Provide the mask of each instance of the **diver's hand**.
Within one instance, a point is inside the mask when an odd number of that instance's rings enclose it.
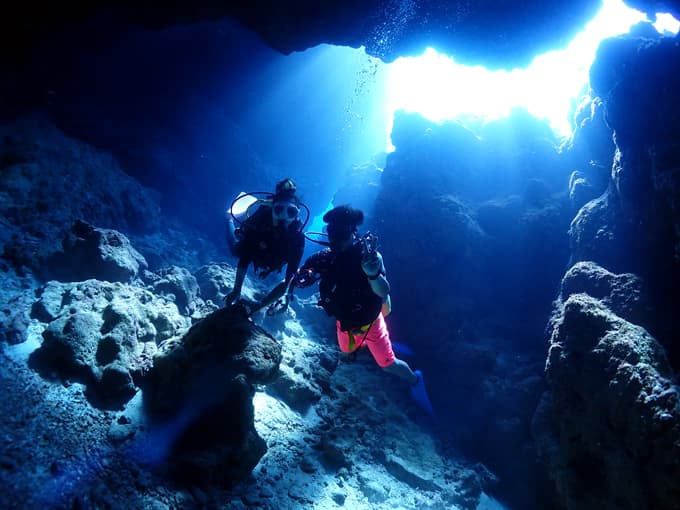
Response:
[[[364,272],[368,277],[376,277],[382,270],[382,259],[381,255],[377,252],[370,252],[366,257],[362,259],[361,265]]]
[[[240,297],[240,293],[234,290],[233,291],[226,295],[224,299],[225,306],[230,306],[234,304],[239,298]]]

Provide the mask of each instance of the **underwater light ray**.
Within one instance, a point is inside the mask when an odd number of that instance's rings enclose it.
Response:
[[[680,21],[674,18],[671,14],[665,13],[656,13],[655,16],[656,20],[653,25],[659,33],[665,34],[666,33],[670,34],[677,35],[680,30]]]
[[[628,7],[620,0],[604,0],[602,9],[569,44],[565,49],[549,52],[539,56],[525,69],[490,71],[479,66],[469,67],[458,64],[453,58],[439,54],[430,47],[419,57],[403,57],[389,65],[386,99],[389,106],[388,136],[391,131],[394,112],[400,110],[419,113],[431,121],[438,122],[471,115],[489,121],[505,117],[513,108],[522,107],[538,118],[546,118],[559,136],[569,136],[571,132],[571,106],[581,93],[589,78],[588,73],[596,54],[597,47],[602,39],[629,32],[631,26],[646,19],[644,14]],[[668,18],[657,15],[659,27],[670,26]]]

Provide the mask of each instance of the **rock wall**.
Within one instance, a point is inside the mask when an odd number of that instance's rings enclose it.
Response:
[[[667,509],[677,508],[680,490],[676,482],[680,473],[680,393],[663,347],[643,328],[633,323],[646,310],[642,280],[631,274],[615,275],[590,262],[582,262],[570,269],[562,283],[562,290],[551,325],[550,348],[545,372],[551,389],[544,396],[534,418],[533,429],[538,445],[548,464],[557,492],[560,507],[571,509],[635,509],[644,508]]]
[[[569,162],[559,153],[552,133],[543,123],[518,110],[508,120],[469,128],[457,123],[433,124],[414,114],[398,114],[392,137],[396,149],[387,159],[370,228],[376,230],[392,288],[393,313],[389,317],[393,340],[411,346],[414,352],[408,363],[424,370],[434,407],[448,426],[445,434],[469,455],[479,458],[499,477],[499,493],[517,507],[543,507],[549,499],[546,480],[537,468],[532,440],[528,432],[530,420],[545,384],[542,379],[543,333],[553,299],[569,255],[567,230],[573,209],[566,191],[569,178]],[[535,479],[533,487],[527,489],[519,480]],[[480,430],[487,431],[481,441]]]
[[[680,163],[679,124],[680,100],[676,92],[680,87],[680,72],[673,62],[680,63],[680,49],[676,38],[620,37],[603,41],[591,71],[592,93],[602,100],[606,121],[612,132],[615,148],[606,192],[596,200],[589,202],[578,212],[571,225],[572,262],[591,259],[613,272],[632,272],[642,277],[649,289],[652,305],[658,312],[643,325],[667,348],[673,365],[680,366],[680,349],[674,337],[680,323],[673,308],[680,296]]]
[[[160,228],[160,213],[157,195],[124,173],[110,155],[98,152],[91,146],[66,137],[45,118],[33,115],[0,127],[0,213],[3,219],[0,241],[3,246],[3,258],[18,267],[24,266],[32,270],[38,269],[41,260],[60,250],[61,240],[76,220],[83,220],[103,228],[110,228],[130,233],[144,233]]]
[[[113,157],[85,143],[69,137],[56,128],[48,118],[34,114],[0,126],[0,261],[21,273],[31,273],[45,281],[51,277],[68,277],[69,265],[77,271],[88,255],[85,239],[89,239],[94,249],[100,245],[84,227],[77,227],[83,222],[101,229],[112,229],[123,233],[134,241],[154,270],[175,263],[193,269],[219,257],[214,243],[198,234],[187,236],[190,227],[177,224],[160,206],[160,195],[126,174]],[[114,243],[103,243],[110,249]],[[104,231],[100,230],[97,235],[104,236]]]
[[[599,147],[606,146],[606,140],[594,126],[604,123],[611,132],[614,151],[602,194],[588,200],[576,198],[587,191],[587,175],[572,173],[571,188],[573,204],[580,206],[569,228],[573,266],[566,272],[548,329],[551,344],[545,371],[549,386],[534,417],[534,434],[558,493],[558,506],[571,509],[634,508],[677,508],[678,446],[680,437],[677,377],[680,361],[677,333],[680,324],[676,309],[680,291],[680,223],[678,213],[680,154],[678,123],[680,101],[678,97],[680,48],[677,38],[663,38],[641,25],[634,36],[619,37],[603,41],[591,70],[591,113],[577,128],[573,141],[600,140]],[[572,155],[593,150],[577,142]]]

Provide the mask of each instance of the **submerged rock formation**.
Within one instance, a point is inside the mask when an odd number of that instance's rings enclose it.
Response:
[[[82,383],[85,387],[87,396],[96,407],[121,408],[137,392],[135,378],[149,367],[158,344],[185,331],[191,325],[188,319],[180,315],[174,303],[136,285],[90,279],[81,282],[67,283],[52,281],[38,290],[39,296],[31,308],[31,319],[44,328],[42,344],[31,354],[30,365],[48,379]]]
[[[677,508],[678,448],[680,441],[680,409],[677,376],[680,365],[680,347],[677,336],[680,320],[676,310],[680,295],[680,231],[679,202],[680,134],[678,130],[680,67],[680,49],[676,38],[661,36],[640,26],[633,36],[622,36],[603,41],[591,70],[591,121],[580,124],[574,136],[575,153],[606,154],[612,142],[614,149],[602,194],[583,201],[586,182],[578,183],[584,174],[572,174],[572,203],[579,208],[570,225],[571,261],[574,265],[565,274],[549,327],[550,349],[545,371],[551,391],[545,394],[534,418],[534,434],[554,480],[560,507],[572,509]],[[600,188],[602,160],[592,167],[594,189]],[[603,121],[611,133],[611,143],[598,132]],[[584,150],[583,143],[587,138],[596,145]]]
[[[65,135],[45,116],[33,114],[0,126],[0,241],[0,257],[19,273],[31,274],[45,282],[50,279],[77,280],[76,274],[91,268],[91,273],[85,278],[124,279],[134,276],[148,265],[155,269],[174,263],[193,268],[215,257],[216,247],[200,235],[187,236],[187,227],[178,225],[161,212],[159,192],[143,186],[123,171],[112,155],[97,151],[93,146]],[[141,262],[140,253],[130,249],[111,230],[124,232],[146,260]],[[110,271],[119,273],[115,277]]]
[[[544,396],[534,418],[533,431],[556,488],[561,507],[568,509],[675,509],[680,496],[677,480],[680,475],[680,389],[676,384],[663,347],[643,328],[629,321],[640,316],[644,303],[640,293],[640,280],[632,275],[614,275],[591,263],[582,263],[568,271],[562,283],[562,290],[552,322],[549,355],[545,371],[550,389]]]
[[[62,281],[80,281],[88,279],[97,279],[112,282],[127,282],[139,276],[141,272],[148,267],[146,260],[130,243],[126,236],[115,230],[98,228],[78,219],[73,225],[62,242],[62,250],[51,255],[45,262],[46,267],[40,268],[40,273],[47,279],[56,279]]]
[[[95,408],[123,409],[143,385],[145,407],[155,427],[166,427],[162,431],[154,430],[166,443],[166,447],[157,446],[156,460],[186,482],[199,480],[229,486],[247,477],[267,449],[253,426],[254,414],[252,399],[255,386],[276,380],[281,357],[281,345],[239,311],[222,309],[209,314],[191,327],[190,314],[203,315],[217,306],[202,300],[197,279],[186,269],[172,266],[156,273],[146,270],[146,262],[122,233],[98,228],[78,220],[63,243],[63,250],[48,258],[40,273],[57,277],[65,281],[52,280],[37,290],[38,299],[31,306],[30,315],[19,310],[6,322],[12,326],[24,319],[23,330],[17,327],[17,343],[25,340],[29,326],[42,329],[42,344],[29,356],[29,365],[48,380],[84,384],[86,397]],[[228,284],[228,276],[206,266],[200,276],[204,288]],[[114,442],[124,441],[136,428],[123,421],[110,435]],[[152,444],[161,440],[152,434],[148,440]]]
[[[513,144],[492,126],[479,137],[458,125],[434,126],[412,119],[395,123],[394,141],[398,151],[389,158],[375,216],[395,290],[395,306],[410,311],[390,318],[407,341],[413,338],[433,361],[427,372],[432,387],[446,390],[434,398],[464,429],[458,437],[492,464],[506,489],[535,478],[542,487],[532,444],[526,434],[528,414],[543,386],[532,363],[544,350],[535,326],[543,320],[568,257],[566,232],[569,217],[572,268],[567,272],[549,329],[551,345],[546,369],[550,388],[537,411],[533,429],[558,495],[557,505],[566,508],[676,508],[678,498],[678,392],[672,380],[680,365],[677,313],[680,240],[678,117],[678,39],[645,37],[612,39],[603,44],[591,73],[593,95],[576,114],[578,126],[566,166],[542,130],[512,130],[521,143]],[[3,268],[28,275],[3,303],[3,340],[20,346],[34,329],[44,331],[42,344],[30,362],[46,377],[83,383],[92,402],[116,408],[131,400],[137,381],[146,381],[145,401],[170,449],[168,458],[175,473],[188,471],[201,480],[226,486],[245,477],[262,456],[265,446],[253,428],[252,385],[272,381],[280,354],[267,336],[251,330],[258,346],[243,359],[223,332],[250,326],[217,311],[181,342],[167,340],[184,330],[199,301],[197,286],[217,304],[228,290],[213,267],[194,277],[184,268],[170,268],[147,275],[138,256],[104,269],[77,264],[72,270],[89,270],[88,278],[112,278],[124,284],[59,275],[74,282],[47,282],[31,310],[32,272],[44,264],[74,221],[85,221],[98,227],[78,226],[71,254],[87,253],[78,239],[107,238],[105,228],[146,234],[147,243],[135,244],[153,268],[165,266],[176,246],[159,240],[158,198],[124,175],[101,171],[114,165],[108,157],[46,129],[39,144],[19,125],[3,130],[0,150]],[[384,59],[417,50],[435,37],[452,38],[452,53],[479,62],[526,62],[528,37],[535,49],[549,39],[559,44],[568,12],[583,20],[600,2],[571,2],[558,16],[543,3],[527,5],[522,17],[535,28],[529,31],[495,3],[371,2],[334,4],[238,3],[214,10],[195,5],[170,12],[146,8],[113,11],[147,28],[232,13],[285,53],[324,41],[364,46]],[[302,413],[321,400],[328,389],[332,361],[320,354],[317,378],[304,384],[299,379],[310,372],[298,357],[289,356],[285,375],[269,391]],[[401,459],[400,445],[370,454],[397,480],[422,491],[443,494],[442,502],[474,504],[480,491],[464,499],[447,482]],[[360,428],[335,423],[340,415],[332,405],[318,444],[320,462],[338,472],[342,484],[349,464],[347,435]],[[31,11],[31,24],[14,23],[0,34],[11,39],[12,63],[30,62],[20,50],[33,45],[34,26],[55,26]],[[0,113],[44,102],[50,80],[29,80],[26,95],[0,94]],[[394,499],[367,476],[360,476],[361,492],[374,506]],[[677,2],[634,1],[637,6],[668,8],[678,14]],[[184,240],[192,265],[206,245]],[[146,379],[152,356],[162,341],[165,355]],[[299,486],[289,492],[296,504],[313,503]],[[64,10],[56,20],[82,19],[95,11],[86,9],[73,17]],[[0,83],[13,93],[21,87],[21,76]],[[88,40],[106,41],[117,28],[110,26]],[[242,157],[239,170],[255,168],[256,157]],[[370,405],[366,424],[379,415],[386,407]],[[299,465],[308,476],[316,471],[314,461]],[[346,497],[337,491],[332,500],[341,505]],[[54,54],[70,59],[70,52],[57,49]],[[358,400],[342,399],[349,410]],[[479,429],[491,432],[479,442]]]
[[[612,132],[616,148],[606,194],[583,207],[574,220],[571,230],[573,263],[579,260],[593,260],[614,272],[631,272],[643,278],[648,289],[652,307],[657,311],[644,326],[667,348],[673,367],[680,368],[680,346],[676,340],[680,319],[675,310],[680,294],[680,135],[680,94],[680,48],[676,38],[654,36],[650,37],[623,36],[603,41],[590,72],[593,94],[601,98],[604,105],[606,120]]]
[[[153,366],[144,378],[144,404],[157,427],[172,428],[174,436],[167,461],[171,472],[181,480],[229,486],[247,477],[266,451],[266,444],[254,429],[253,387],[273,382],[277,377],[282,356],[281,347],[269,334],[249,320],[242,310],[232,308],[217,310],[196,323],[183,338],[166,344],[154,359]]]

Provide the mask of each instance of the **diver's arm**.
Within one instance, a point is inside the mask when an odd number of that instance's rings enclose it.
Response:
[[[273,303],[283,296],[289,283],[285,279],[276,285],[258,304],[258,309],[266,307]]]
[[[285,291],[287,298],[288,303],[294,299],[293,295],[296,285],[298,274],[297,270],[291,273],[289,277],[287,272],[285,283],[286,283],[286,289]]]
[[[389,294],[390,290],[390,286],[388,281],[384,275],[380,274],[374,279],[368,278],[372,291],[381,298],[385,298]]]
[[[230,216],[227,221],[226,238],[227,244],[232,255],[236,255],[236,244],[237,242],[235,225],[233,220]]]
[[[288,261],[287,262],[285,278],[283,287],[280,297],[287,291],[287,297],[286,302],[289,303],[293,298],[293,293],[295,286],[295,281],[302,258],[304,250],[304,236],[300,234],[293,247],[289,249]],[[307,263],[309,259],[305,262]]]
[[[235,277],[233,290],[225,297],[225,302],[227,305],[231,305],[239,299],[241,294],[242,288],[247,271],[248,263],[243,264],[241,261],[239,261]]]
[[[286,282],[291,283],[299,268],[303,253],[304,245],[300,249],[296,249],[294,253],[289,257],[287,264],[285,279]],[[304,263],[308,264],[309,259]]]
[[[390,286],[385,274],[385,270],[382,257],[380,253],[376,251],[366,259],[362,261],[362,268],[367,278],[373,292],[381,298],[385,298],[390,293]]]

